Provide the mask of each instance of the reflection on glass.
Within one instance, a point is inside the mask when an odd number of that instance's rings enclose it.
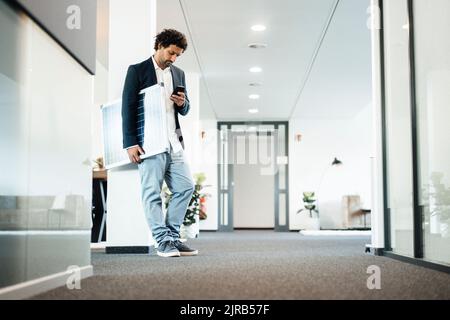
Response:
[[[450,116],[450,39],[447,34],[450,29],[450,0],[414,0],[414,10],[416,89],[419,136],[420,190],[420,204],[423,208],[424,220],[423,230],[424,234],[424,259],[450,264],[450,150],[448,146],[450,134],[450,127],[448,123]]]

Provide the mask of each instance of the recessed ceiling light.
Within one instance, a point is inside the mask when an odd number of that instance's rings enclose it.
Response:
[[[260,111],[257,109],[249,109],[249,111],[248,109],[249,113],[254,114],[258,113]]]
[[[267,48],[267,44],[263,43],[252,43],[248,44],[248,47],[252,49],[262,49]]]
[[[253,73],[257,73],[262,72],[262,68],[258,67],[253,67],[248,70]]]
[[[260,98],[261,97],[257,94],[251,94],[250,96],[249,94],[249,99],[256,100]]]
[[[266,30],[266,27],[263,25],[254,25],[250,28],[254,31],[262,31]]]

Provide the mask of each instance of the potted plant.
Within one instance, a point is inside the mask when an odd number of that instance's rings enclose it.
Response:
[[[203,173],[199,173],[194,175],[195,185],[193,194],[189,204],[180,230],[180,234],[181,238],[197,238],[199,231],[199,220],[203,220],[207,217],[205,204],[206,198],[210,196],[210,194],[200,192],[207,186],[203,185],[203,184],[206,179],[205,175]],[[168,205],[172,195],[165,185],[163,189],[165,202],[165,208],[167,211]]]
[[[211,185],[203,185],[203,184],[206,179],[206,177],[204,173],[198,173],[194,175],[195,183],[195,189],[193,197],[198,194],[199,208],[198,214],[200,220],[204,220],[207,218],[206,207],[206,199],[211,196],[209,193],[205,193],[201,192],[205,187],[209,187]]]
[[[306,224],[307,224],[305,229],[308,230],[320,230],[320,225],[319,212],[317,209],[315,196],[315,192],[303,192],[303,202],[304,208],[301,209],[297,211],[297,215],[298,214],[304,211],[308,211],[309,213],[308,220],[307,218]]]

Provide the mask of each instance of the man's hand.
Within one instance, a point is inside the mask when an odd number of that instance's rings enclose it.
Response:
[[[185,101],[185,93],[181,92],[179,92],[178,95],[171,95],[170,100],[174,102],[178,107],[182,107],[184,105]]]
[[[139,146],[137,146],[127,149],[127,151],[128,155],[131,162],[137,164],[142,162],[140,155],[141,155],[145,154],[144,150]]]

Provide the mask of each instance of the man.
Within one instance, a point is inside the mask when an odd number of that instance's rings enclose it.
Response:
[[[181,92],[177,95],[173,95],[173,89],[180,85],[186,87],[184,71],[172,65],[176,60],[187,48],[187,40],[183,34],[173,29],[165,29],[156,36],[154,48],[155,52],[153,56],[141,63],[129,66],[125,82],[122,99],[122,112],[123,146],[127,151],[130,161],[138,165],[141,183],[143,205],[146,217],[154,239],[157,243],[157,255],[164,257],[172,257],[197,255],[198,251],[190,248],[180,241],[180,227],[183,221],[194,190],[194,186],[190,172],[183,155],[184,145],[178,117],[178,113],[184,116],[188,113],[190,106],[187,94]],[[146,153],[138,143],[137,130],[137,121],[138,95],[141,90],[159,83],[165,88],[165,109],[167,117],[167,127],[168,131],[167,152],[154,155],[144,159],[139,158]],[[164,179],[172,194],[165,220],[162,209],[161,190]]]

